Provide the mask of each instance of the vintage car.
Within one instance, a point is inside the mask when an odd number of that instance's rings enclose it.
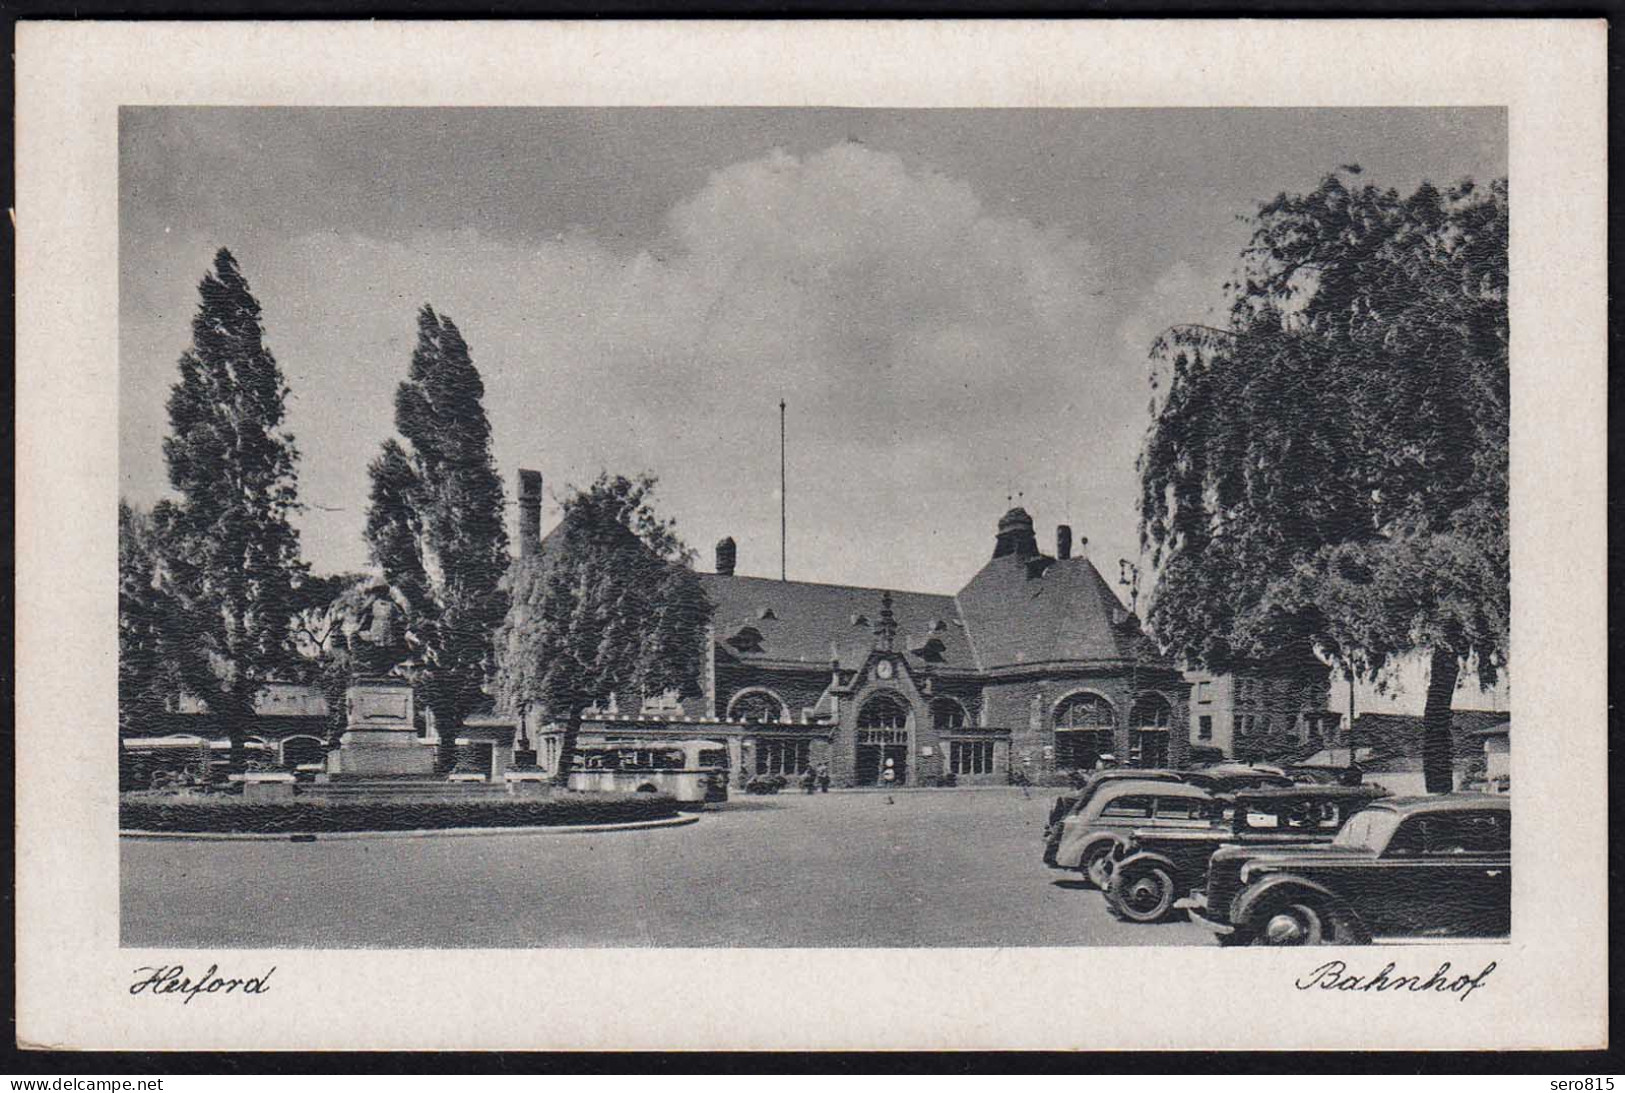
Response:
[[[1349,817],[1387,792],[1377,788],[1307,784],[1286,787],[1274,786],[1243,790],[1213,803],[1211,824],[1206,828],[1134,829],[1129,839],[1106,864],[1106,900],[1109,911],[1121,920],[1152,924],[1176,914],[1175,902],[1193,889],[1205,889],[1209,860],[1225,844],[1252,847],[1327,844]]]
[[[1285,773],[1295,781],[1352,786],[1363,784],[1364,776],[1363,769],[1356,765],[1343,766],[1323,765],[1300,765],[1285,767]]]
[[[1256,766],[1228,762],[1183,772],[1186,781],[1220,792],[1228,792],[1262,786],[1290,786],[1298,782],[1279,768]]]
[[[1093,794],[1103,786],[1118,780],[1129,779],[1180,782],[1219,792],[1266,785],[1291,786],[1294,781],[1283,774],[1235,764],[1225,764],[1220,766],[1185,770],[1153,768],[1113,767],[1092,773],[1082,788],[1057,797],[1052,806],[1044,832],[1044,863],[1057,868],[1056,858],[1062,833],[1062,820],[1086,807]]]
[[[1284,766],[1257,764],[1256,769],[1276,772],[1298,784],[1358,785],[1363,782],[1363,770],[1357,766],[1291,764]]]
[[[1212,856],[1206,892],[1178,902],[1213,930],[1224,945],[1366,944],[1375,941],[1430,937],[1485,938],[1510,934],[1510,801],[1501,795],[1458,794],[1377,800],[1350,818],[1327,845],[1263,848],[1240,846],[1221,849]]]
[[[1111,781],[1090,797],[1086,804],[1062,820],[1060,840],[1055,855],[1055,867],[1081,872],[1092,885],[1103,888],[1108,876],[1106,863],[1138,828],[1163,831],[1211,828],[1214,818],[1214,805],[1222,800],[1210,790],[1183,782],[1127,779]]]
[[[1183,772],[1167,769],[1112,767],[1090,773],[1081,787],[1058,796],[1052,804],[1044,832],[1044,862],[1054,867],[1054,857],[1059,845],[1062,819],[1085,804],[1089,798],[1103,786],[1113,781],[1128,779],[1175,782],[1181,781]]]

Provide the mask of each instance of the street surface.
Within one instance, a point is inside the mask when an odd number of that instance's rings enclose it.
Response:
[[[733,799],[687,827],[601,834],[327,840],[317,842],[121,840],[123,944],[144,947],[362,948],[373,947],[959,947],[1213,944],[1210,933],[1188,921],[1138,927],[1111,919],[1099,895],[1041,864],[1041,829],[1056,789],[1000,789],[887,793],[878,791]]]

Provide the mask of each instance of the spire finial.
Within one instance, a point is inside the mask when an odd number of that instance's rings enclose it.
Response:
[[[889,590],[883,592],[881,610],[875,626],[878,647],[886,651],[893,650],[897,627],[893,611],[893,599]]]

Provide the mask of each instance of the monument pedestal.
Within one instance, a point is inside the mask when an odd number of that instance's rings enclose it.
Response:
[[[395,678],[362,678],[355,681],[347,692],[347,728],[340,740],[340,746],[328,754],[329,775],[379,777],[402,776],[432,776],[435,772],[435,748],[420,741],[416,733],[413,711],[413,693],[410,684]]]

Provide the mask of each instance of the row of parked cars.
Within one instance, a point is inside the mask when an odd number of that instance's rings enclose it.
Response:
[[[1363,783],[1358,769],[1224,765],[1192,770],[1110,769],[1094,773],[1082,787],[1056,799],[1045,833],[1044,862],[1052,868],[1076,872],[1105,894],[1107,908],[1119,919],[1148,924],[1188,913],[1214,931],[1221,945],[1355,944],[1424,937],[1504,937],[1510,933],[1510,804],[1506,796],[1467,793],[1401,798]]]

